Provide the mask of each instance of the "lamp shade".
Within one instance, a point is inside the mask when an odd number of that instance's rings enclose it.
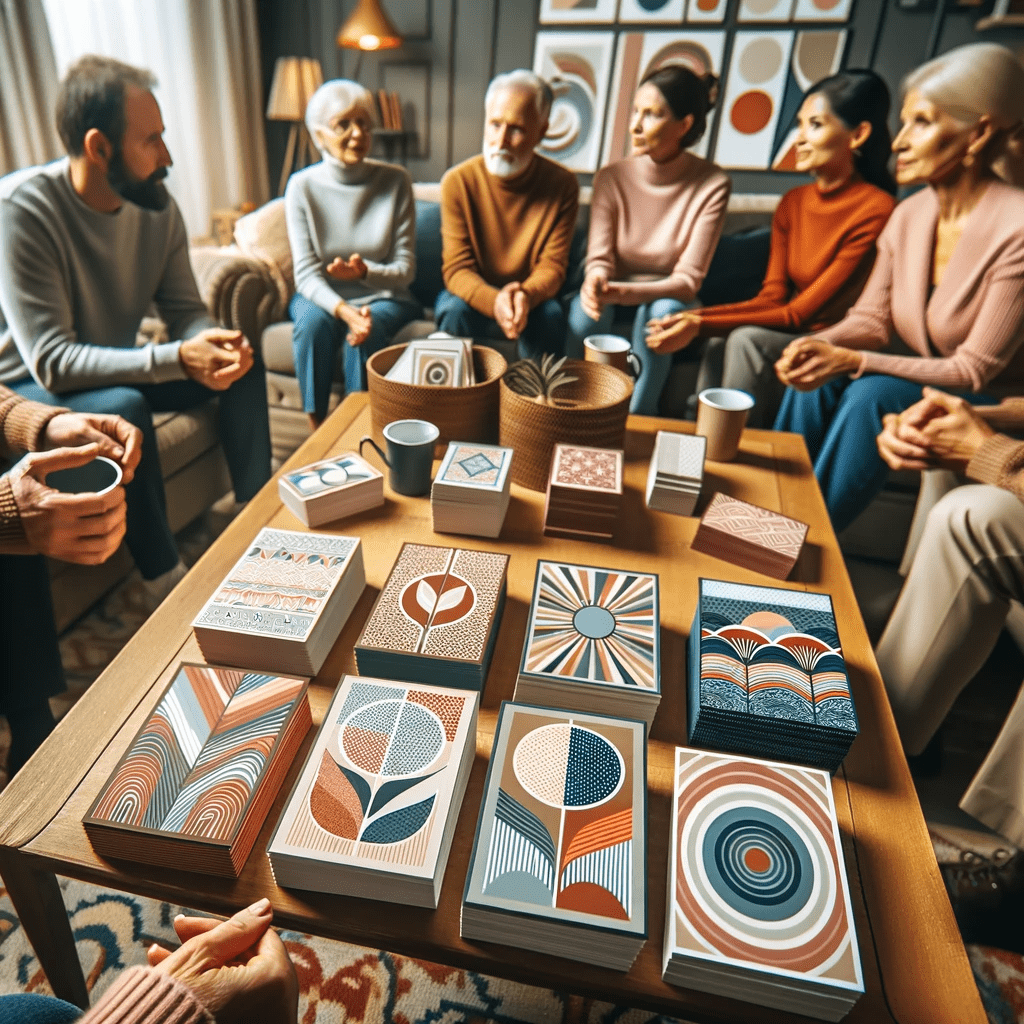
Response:
[[[395,48],[402,44],[402,38],[381,7],[378,0],[359,0],[355,10],[337,33],[337,46],[366,51]]]
[[[321,66],[317,59],[298,57],[279,57],[276,62],[266,113],[269,120],[303,121],[308,100],[323,82]]]

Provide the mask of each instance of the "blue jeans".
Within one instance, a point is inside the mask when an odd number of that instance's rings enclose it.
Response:
[[[369,335],[361,346],[345,344],[348,328],[344,322],[296,292],[290,301],[289,312],[294,324],[292,342],[296,373],[303,399],[303,410],[323,419],[327,413],[337,349],[342,345],[346,392],[366,390],[365,365],[368,357],[386,346],[401,328],[422,315],[422,309],[417,303],[406,300],[385,299],[369,303],[372,325]]]
[[[883,487],[889,470],[878,452],[875,438],[881,432],[883,415],[902,412],[922,398],[922,385],[898,377],[870,373],[853,381],[843,375],[808,393],[787,388],[773,429],[799,433],[804,436],[834,529],[838,532],[853,522]],[[962,396],[975,404],[994,401],[989,396],[971,394]]]
[[[77,412],[118,414],[141,429],[143,435],[142,456],[133,480],[126,486],[127,510],[126,542],[144,579],[153,579],[175,567],[180,558],[167,520],[164,488],[152,418],[152,413],[186,410],[218,397],[218,427],[237,501],[248,501],[271,476],[271,457],[265,373],[262,363],[258,360],[248,372],[225,391],[216,392],[191,379],[154,384],[112,387],[55,395],[29,379],[10,386],[27,399],[67,407]]]
[[[635,383],[630,408],[630,413],[656,416],[662,391],[678,354],[663,355],[652,352],[646,345],[646,325],[650,319],[666,316],[693,307],[696,303],[686,304],[672,298],[662,298],[638,306],[634,316],[631,340],[631,347],[641,366],[640,374]],[[618,307],[606,304],[598,321],[589,317],[583,309],[579,294],[572,301],[569,313],[566,352],[571,358],[584,358],[583,341],[586,336],[597,333],[607,333],[613,322]]]
[[[83,1011],[69,1003],[53,997],[36,994],[18,994],[0,997],[0,1020],[6,1024],[69,1024],[82,1016]]]
[[[566,319],[560,303],[553,298],[538,305],[530,312],[526,326],[518,340],[517,347],[519,358],[534,358],[544,353],[561,354],[564,348],[566,335]],[[464,301],[446,290],[442,290],[435,301],[434,312],[438,329],[458,337],[467,337],[475,339],[503,339],[505,335],[495,320],[479,312]]]

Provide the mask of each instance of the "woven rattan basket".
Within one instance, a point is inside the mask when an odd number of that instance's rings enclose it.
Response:
[[[549,406],[515,393],[502,380],[500,390],[500,422],[499,443],[514,450],[511,472],[513,482],[537,491],[544,491],[547,486],[553,449],[556,442],[596,447],[622,448],[633,385],[626,374],[612,367],[591,362],[567,361],[562,369],[579,378],[557,389],[556,400],[574,404]]]
[[[392,421],[403,419],[422,419],[435,424],[440,432],[435,450],[440,457],[451,440],[495,442],[498,430],[499,381],[507,366],[505,358],[493,348],[473,346],[474,371],[477,384],[461,388],[407,384],[387,379],[385,375],[399,358],[405,346],[397,345],[383,349],[369,357],[366,366],[373,436],[383,444],[382,428]]]

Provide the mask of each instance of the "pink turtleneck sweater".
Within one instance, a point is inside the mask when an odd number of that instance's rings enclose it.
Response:
[[[941,279],[930,295],[933,252],[939,209],[934,190],[926,188],[898,204],[877,242],[878,258],[861,297],[842,321],[815,335],[834,344],[864,351],[858,373],[886,374],[937,387],[959,390],[1019,391],[1024,376],[1024,191],[996,180],[989,185],[970,214]],[[892,332],[899,336],[918,356],[899,356],[878,351],[888,345]]]
[[[691,302],[702,284],[721,233],[731,187],[730,178],[716,165],[684,150],[673,160],[658,165],[646,155],[617,161],[602,168],[594,178],[586,271],[603,268],[621,290],[615,301],[627,305],[637,305],[665,297]],[[653,280],[629,280],[638,275],[653,276]]]

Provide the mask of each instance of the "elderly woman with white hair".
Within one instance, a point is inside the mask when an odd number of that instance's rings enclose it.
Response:
[[[974,402],[988,402],[1024,385],[1024,192],[999,179],[992,168],[1024,128],[1024,68],[1010,50],[984,42],[956,48],[913,71],[905,81],[901,129],[893,143],[898,184],[928,186],[899,204],[879,238],[876,264],[861,297],[843,320],[826,330],[790,342],[775,367],[779,378],[788,388],[774,428],[804,434],[834,527],[839,531],[857,517],[883,485],[888,471],[874,443],[885,415],[902,412],[921,399],[923,384],[964,395]],[[907,353],[883,352],[895,337]]]
[[[294,324],[293,346],[296,371],[306,411],[315,430],[326,416],[337,349],[343,342],[346,391],[364,390],[366,358],[389,342],[396,332],[423,312],[407,288],[415,276],[415,207],[410,176],[404,168],[368,159],[374,115],[372,94],[355,82],[340,79],[324,83],[310,99],[305,117],[309,133],[323,155],[322,161],[292,175],[285,191],[286,222],[293,260],[296,291],[288,308]]]

